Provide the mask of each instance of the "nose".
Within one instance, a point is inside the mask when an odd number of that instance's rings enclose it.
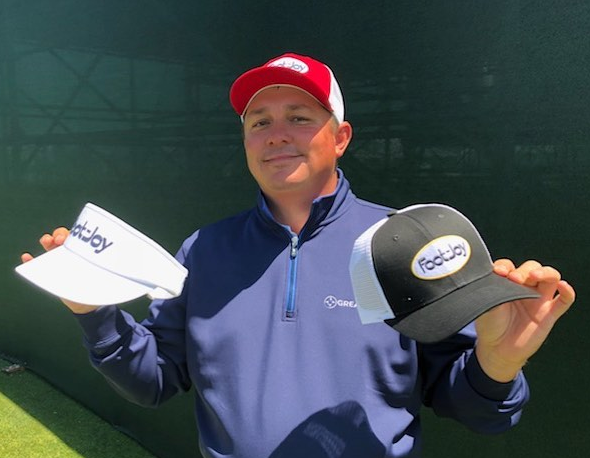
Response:
[[[267,131],[267,139],[266,141],[268,146],[274,146],[286,144],[290,143],[292,141],[292,137],[290,132],[287,126],[282,122],[274,122]]]

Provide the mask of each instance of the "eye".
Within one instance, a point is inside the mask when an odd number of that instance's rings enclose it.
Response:
[[[266,119],[255,119],[257,120],[253,120],[250,124],[250,128],[254,129],[259,128],[260,128],[269,124],[269,121]]]
[[[298,116],[293,116],[291,119],[291,121],[297,124],[304,124],[310,122],[311,120],[305,116],[297,115]]]

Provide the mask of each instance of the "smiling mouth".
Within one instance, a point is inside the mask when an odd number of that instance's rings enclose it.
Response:
[[[275,155],[266,158],[262,161],[267,163],[270,162],[277,162],[289,160],[294,159],[301,157],[301,155],[297,154],[278,154],[280,155]]]

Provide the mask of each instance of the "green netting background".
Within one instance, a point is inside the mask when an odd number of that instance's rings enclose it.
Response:
[[[500,457],[585,457],[590,456],[588,379],[588,264],[590,140],[590,3],[582,0],[550,0],[353,1],[125,0],[0,0],[0,352],[27,363],[28,367],[135,438],[162,458],[199,457],[190,392],[157,410],[141,409],[121,400],[89,366],[76,323],[56,300],[26,285],[12,272],[22,251],[35,250],[42,231],[72,223],[86,201],[92,201],[129,221],[173,252],[195,228],[253,204],[256,190],[244,164],[239,122],[230,110],[227,93],[231,81],[242,71],[288,50],[311,55],[329,63],[339,78],[355,133],[353,143],[341,163],[358,196],[397,207],[418,202],[444,202],[463,210],[478,226],[494,257],[533,258],[558,266],[579,292],[578,306],[559,324],[540,353],[527,366],[533,397],[518,428],[502,436],[484,437],[425,412],[426,457]],[[125,306],[139,318],[145,316],[147,299]]]

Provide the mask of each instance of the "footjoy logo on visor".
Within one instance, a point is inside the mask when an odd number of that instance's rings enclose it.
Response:
[[[57,297],[83,304],[98,306],[124,303],[145,295],[152,299],[166,300],[177,297],[182,293],[188,270],[161,246],[116,216],[91,203],[87,203],[73,225],[69,235],[63,244],[36,257],[30,261],[16,267],[17,272],[29,281]]]
[[[447,235],[436,239],[427,244],[417,253],[412,262],[412,272],[416,277],[426,280],[433,280],[450,276],[463,268],[469,260],[471,253],[471,248],[467,240],[459,236],[453,235]]]
[[[86,227],[88,223],[86,220],[83,225],[78,223],[71,229],[70,236],[75,237],[79,239],[84,243],[89,243],[91,247],[95,248],[94,252],[98,254],[110,247],[114,242],[109,242],[106,237],[99,233],[99,226],[96,226],[93,230]]]
[[[283,67],[301,73],[307,73],[309,70],[309,66],[300,60],[289,57],[285,57],[277,60],[269,64],[268,66],[275,67]]]

